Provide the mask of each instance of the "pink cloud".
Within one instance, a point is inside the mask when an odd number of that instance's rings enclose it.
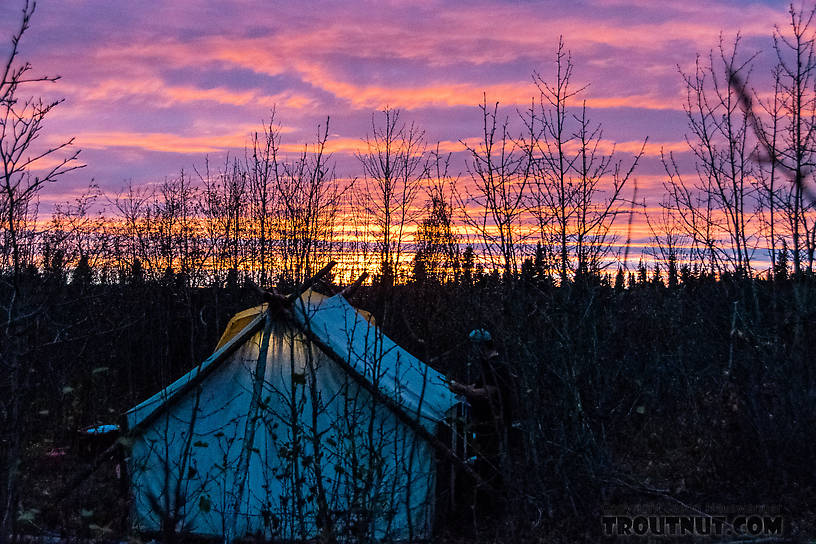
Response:
[[[594,0],[580,5],[475,1],[464,7],[430,0],[406,7],[403,3],[320,3],[275,5],[245,0],[222,3],[176,2],[155,5],[152,11],[133,5],[88,0],[66,7],[57,3],[41,4],[37,16],[44,20],[54,14],[48,28],[62,37],[30,59],[38,70],[65,76],[58,84],[42,87],[44,93],[68,98],[55,112],[48,137],[61,142],[59,135],[76,135],[78,148],[116,151],[115,156],[131,153],[136,179],[158,179],[170,173],[144,161],[144,152],[178,153],[178,168],[188,167],[189,154],[223,153],[242,149],[271,106],[277,104],[287,134],[282,151],[297,154],[314,132],[314,125],[332,114],[332,133],[327,150],[346,162],[342,176],[359,175],[351,155],[362,148],[370,112],[386,105],[406,110],[406,121],[417,112],[443,129],[428,134],[431,143],[440,138],[442,152],[462,151],[460,138],[473,145],[480,128],[475,107],[486,93],[489,100],[523,108],[538,93],[529,76],[534,69],[551,78],[554,50],[560,34],[574,55],[576,84],[593,83],[581,97],[595,111],[636,110],[606,121],[601,151],[628,153],[638,152],[644,136],[659,132],[645,150],[653,164],[649,175],[638,174],[639,194],[648,196],[652,205],[663,195],[662,177],[654,159],[661,150],[685,153],[683,107],[685,97],[676,65],[690,66],[696,52],[715,47],[721,30],[732,34],[739,29],[747,38],[769,38],[775,24],[786,25],[785,7],[697,0],[666,4],[645,0]],[[232,80],[231,72],[246,72],[259,77],[242,81]],[[636,219],[636,236],[648,236],[640,219]],[[91,18],[67,17],[84,8]],[[91,163],[83,174],[93,178],[95,165]],[[463,111],[471,111],[470,125]]]
[[[197,153],[204,154],[243,148],[249,141],[249,133],[243,131],[220,135],[191,136],[169,133],[156,132],[152,133],[138,132],[113,131],[109,132],[83,132],[77,138],[77,145],[88,149],[129,148],[136,148],[149,151],[154,151],[178,153]]]

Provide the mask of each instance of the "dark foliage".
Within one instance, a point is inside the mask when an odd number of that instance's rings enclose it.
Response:
[[[613,287],[599,281],[556,287],[532,274],[510,281],[480,274],[457,283],[427,282],[364,288],[354,297],[356,305],[373,310],[383,328],[398,342],[455,379],[462,379],[469,330],[483,327],[493,332],[500,354],[512,367],[521,433],[506,474],[507,509],[500,519],[477,510],[474,516],[450,516],[438,529],[449,535],[475,528],[482,537],[522,538],[537,535],[568,540],[599,535],[601,512],[610,505],[664,500],[686,503],[780,504],[798,534],[813,534],[813,512],[801,510],[816,490],[812,465],[816,440],[816,378],[811,368],[816,302],[816,284],[810,276],[773,281],[724,278],[718,281],[684,270],[681,284],[668,288],[644,275],[626,290],[620,273]],[[27,347],[24,356],[29,382],[22,400],[24,435],[19,530],[27,532],[52,528],[95,537],[120,534],[126,529],[127,497],[110,461],[59,503],[50,499],[92,460],[93,446],[81,441],[77,430],[91,424],[116,422],[120,414],[191,368],[211,352],[232,313],[259,302],[255,293],[232,282],[225,287],[190,288],[178,277],[144,280],[137,271],[118,284],[90,283],[84,267],[67,282],[56,254],[43,274],[28,275],[22,287],[41,310],[15,334]]]

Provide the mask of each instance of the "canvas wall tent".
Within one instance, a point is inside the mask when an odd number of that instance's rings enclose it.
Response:
[[[237,314],[230,322],[213,356],[171,385],[127,412],[126,422],[133,439],[129,464],[133,499],[133,526],[140,531],[160,531],[165,519],[179,532],[233,538],[249,535],[286,539],[312,538],[330,527],[335,534],[362,534],[394,540],[429,536],[435,488],[435,456],[430,435],[457,401],[439,374],[384,336],[366,314],[356,311],[341,294],[329,298],[307,290],[285,314],[263,305]]]

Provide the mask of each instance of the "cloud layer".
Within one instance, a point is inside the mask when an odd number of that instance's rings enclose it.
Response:
[[[93,177],[103,189],[116,190],[126,178],[142,183],[162,178],[209,156],[241,152],[251,133],[276,106],[288,149],[294,151],[314,136],[316,126],[331,115],[330,150],[334,151],[340,176],[356,175],[353,154],[370,127],[372,112],[386,105],[403,109],[403,118],[420,123],[431,142],[442,141],[444,149],[455,150],[459,141],[474,138],[481,127],[477,106],[484,97],[501,102],[507,115],[526,107],[537,93],[531,73],[552,79],[556,44],[562,35],[575,63],[575,84],[591,84],[583,94],[594,120],[604,124],[604,148],[615,142],[621,154],[636,152],[645,137],[650,137],[641,171],[641,187],[651,199],[659,199],[661,168],[656,158],[661,149],[684,154],[684,88],[678,71],[692,68],[696,54],[717,46],[721,32],[727,41],[740,31],[746,52],[765,50],[756,60],[758,78],[772,60],[768,51],[774,24],[785,25],[786,3],[697,0],[669,3],[646,0],[588,0],[576,2],[488,1],[466,2],[268,2],[257,0],[111,2],[107,0],[41,0],[22,46],[22,58],[31,62],[36,72],[62,75],[60,82],[30,90],[66,100],[50,118],[48,139],[55,142],[75,137],[88,167],[48,191],[50,200],[72,192]],[[19,18],[21,0],[0,3],[0,35],[6,43]]]

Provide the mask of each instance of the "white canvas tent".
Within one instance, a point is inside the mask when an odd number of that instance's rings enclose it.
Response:
[[[177,532],[233,538],[254,535],[283,540],[312,538],[330,529],[336,535],[366,534],[383,540],[429,537],[435,486],[434,428],[457,401],[440,375],[382,334],[367,314],[353,309],[341,294],[329,298],[307,290],[286,313],[264,305],[240,313],[232,319],[212,357],[160,392],[127,412],[126,423],[133,439],[129,465],[132,485],[134,529],[159,532],[168,522]]]

